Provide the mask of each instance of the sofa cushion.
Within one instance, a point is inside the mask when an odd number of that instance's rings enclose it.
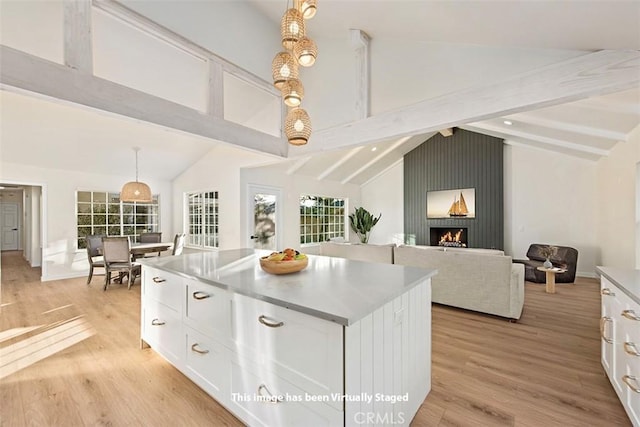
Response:
[[[368,262],[389,263],[393,263],[393,250],[396,244],[383,244],[381,245],[371,244],[323,242],[320,245],[320,255],[337,257]]]

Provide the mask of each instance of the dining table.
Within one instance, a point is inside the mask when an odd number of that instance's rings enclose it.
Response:
[[[172,249],[173,245],[173,242],[158,242],[156,243],[133,243],[130,248],[130,252],[134,261],[138,258],[144,257],[146,253],[158,253]]]

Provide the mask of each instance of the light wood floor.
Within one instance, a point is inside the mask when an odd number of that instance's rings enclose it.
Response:
[[[129,291],[125,285],[113,285],[104,293],[101,286],[103,276],[95,276],[90,286],[81,278],[40,283],[40,270],[29,268],[19,252],[3,252],[2,256],[0,338],[0,425],[5,426],[233,426],[242,424],[190,381],[151,350],[139,348],[140,290],[139,282]],[[440,306],[433,307],[433,339],[432,390],[411,425],[418,426],[631,426],[603,371],[599,359],[599,286],[595,280],[581,279],[574,285],[557,285],[557,294],[545,294],[543,285],[527,283],[524,314],[519,323],[509,323],[502,319]],[[11,358],[15,353],[22,356],[14,363]],[[16,328],[36,327],[29,331]]]

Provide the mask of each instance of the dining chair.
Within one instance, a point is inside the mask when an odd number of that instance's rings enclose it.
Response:
[[[186,237],[186,233],[179,233],[175,235],[174,240],[173,246],[172,255],[179,255],[182,253],[184,246]]]
[[[103,235],[87,235],[86,238],[86,247],[89,265],[89,273],[87,281],[87,285],[89,285],[91,281],[94,272],[94,268],[105,268],[104,260],[101,252],[102,248],[102,241]]]
[[[126,274],[128,277],[128,288],[129,290],[136,277],[141,276],[141,265],[131,261],[129,237],[103,237],[102,241],[103,249],[102,248],[106,272],[105,282],[103,291],[106,290],[111,281],[111,274],[115,272],[120,273],[120,280]]]
[[[139,239],[139,243],[162,243],[162,232],[146,232],[140,234]],[[161,252],[158,252],[157,255],[149,253],[141,257],[148,257],[161,256]]]

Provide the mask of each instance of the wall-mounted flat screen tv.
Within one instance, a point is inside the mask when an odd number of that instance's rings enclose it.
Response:
[[[431,219],[454,218],[475,218],[475,188],[460,189],[431,191],[427,191],[427,218]]]

